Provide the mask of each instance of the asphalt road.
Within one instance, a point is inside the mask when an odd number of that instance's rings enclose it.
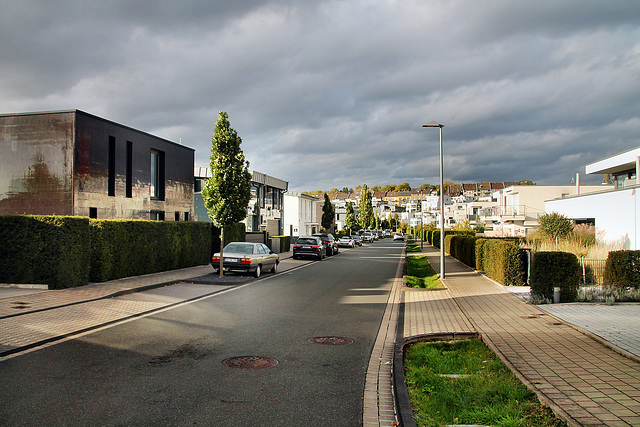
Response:
[[[343,249],[339,254],[319,262],[287,261],[299,266],[275,275],[266,274],[259,280],[189,304],[141,318],[14,358],[0,362],[0,425],[112,425],[337,426],[356,426],[362,424],[362,403],[366,368],[401,254],[402,244],[386,239],[351,251]],[[276,365],[268,368],[250,369],[225,366],[223,360],[244,356],[244,365],[272,360]],[[309,342],[313,337],[344,337],[354,342],[343,345],[326,345]]]

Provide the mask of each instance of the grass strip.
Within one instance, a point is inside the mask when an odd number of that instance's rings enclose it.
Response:
[[[421,249],[419,245],[415,244],[408,244],[406,250],[408,252],[421,252]]]
[[[442,286],[437,275],[429,263],[426,256],[411,256],[406,259],[407,265],[407,273],[406,284],[408,287],[433,289],[434,288],[441,288]]]
[[[404,365],[408,392],[416,421],[419,426],[437,426],[459,424],[508,427],[515,426],[529,427],[538,426],[567,426],[566,422],[557,417],[549,408],[541,404],[534,392],[525,387],[480,339],[469,339],[457,341],[425,342],[413,344],[406,349]]]

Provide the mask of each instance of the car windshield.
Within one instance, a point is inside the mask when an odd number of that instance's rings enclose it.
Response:
[[[251,244],[237,243],[231,243],[224,247],[224,252],[228,252],[242,254],[253,254],[254,247],[255,246]]]
[[[318,242],[314,239],[310,238],[300,238],[298,241],[299,244],[315,244]]]

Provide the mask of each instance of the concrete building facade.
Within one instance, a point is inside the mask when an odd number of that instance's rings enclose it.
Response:
[[[194,150],[159,137],[77,110],[0,115],[0,214],[74,215],[105,219],[191,220],[193,215],[193,178]]]

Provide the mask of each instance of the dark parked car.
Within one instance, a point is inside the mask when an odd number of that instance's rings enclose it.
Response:
[[[319,237],[313,236],[300,236],[293,247],[293,259],[297,259],[303,257],[312,257],[321,260],[326,256],[326,248],[322,241]]]
[[[332,234],[324,233],[317,233],[312,235],[321,239],[326,248],[327,255],[330,256],[339,253],[339,247],[337,242]]]
[[[223,247],[223,270],[227,271],[247,273],[252,273],[257,279],[261,274],[262,270],[268,270],[276,274],[279,261],[279,256],[271,251],[266,245],[260,243],[242,242],[232,242]],[[215,271],[219,272],[220,264],[220,253],[215,253],[212,258],[211,263]]]

